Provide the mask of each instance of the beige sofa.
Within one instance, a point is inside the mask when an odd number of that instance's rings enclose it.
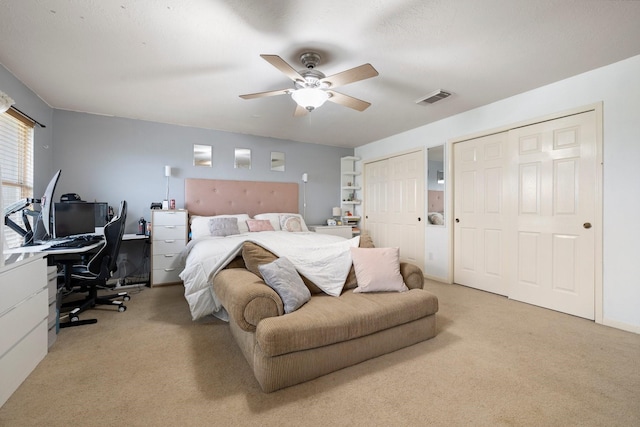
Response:
[[[312,293],[311,299],[299,309],[285,315],[282,300],[261,278],[257,266],[275,259],[274,255],[258,246],[245,244],[243,259],[228,268],[218,273],[213,282],[215,292],[228,312],[231,332],[242,351],[263,391],[269,392],[300,383],[431,338],[436,334],[435,314],[438,310],[438,301],[436,296],[422,289],[424,281],[423,272],[414,265],[401,263],[400,272],[409,291],[403,292],[354,293],[355,275],[351,272],[340,297],[328,296],[305,279],[305,283]]]

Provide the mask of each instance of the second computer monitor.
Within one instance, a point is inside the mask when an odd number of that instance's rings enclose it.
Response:
[[[94,203],[76,202],[68,202],[66,203],[55,203],[54,208],[54,237],[58,238],[63,237],[80,234],[95,233],[95,208]]]

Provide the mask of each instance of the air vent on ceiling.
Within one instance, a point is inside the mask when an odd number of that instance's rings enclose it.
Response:
[[[451,93],[440,90],[430,94],[426,97],[422,99],[420,99],[416,101],[417,104],[424,103],[432,104],[445,98],[450,97]]]

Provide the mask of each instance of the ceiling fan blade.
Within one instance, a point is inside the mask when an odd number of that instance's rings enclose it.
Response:
[[[304,78],[293,68],[286,62],[280,57],[276,55],[261,54],[260,56],[268,62],[279,70],[293,81],[300,81],[304,82]]]
[[[240,95],[241,98],[246,99],[252,99],[272,96],[289,94],[291,90],[289,89],[280,89],[282,90],[278,90],[256,93],[250,94]]]
[[[337,104],[345,106],[354,109],[358,111],[363,111],[368,108],[371,104],[368,102],[334,91],[326,91],[331,95],[328,100]]]
[[[320,82],[330,83],[330,88],[334,88],[351,83],[377,76],[379,74],[372,65],[368,63],[333,75],[321,79]]]
[[[294,117],[300,117],[305,115],[308,114],[308,110],[305,108],[301,106],[296,104],[296,109],[294,113]]]

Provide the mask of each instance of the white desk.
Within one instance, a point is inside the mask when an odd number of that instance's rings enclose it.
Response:
[[[67,248],[49,249],[50,246],[55,243],[59,243],[59,241],[51,241],[43,244],[19,247],[5,250],[4,253],[9,255],[13,254],[28,253],[42,253],[46,255],[55,255],[78,254],[84,253],[100,247],[104,244],[104,241],[99,241],[87,246],[75,248]]]

